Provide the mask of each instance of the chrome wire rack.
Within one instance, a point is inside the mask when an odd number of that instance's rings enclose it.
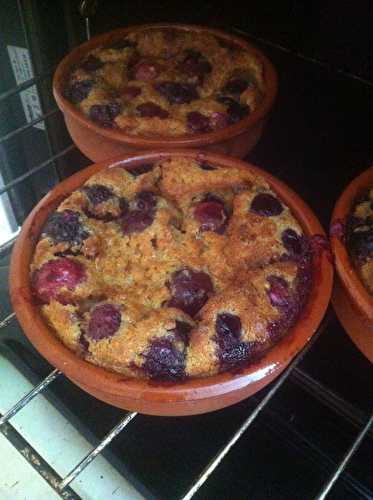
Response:
[[[303,350],[273,384],[270,389],[222,448],[212,459],[181,498],[185,500],[191,499],[215,471],[234,445],[259,416],[262,411],[285,382],[291,374],[299,372],[298,365],[318,338],[327,324],[327,316],[320,328]],[[115,437],[126,428],[136,416],[137,412],[128,412],[106,435],[63,479],[37,454],[37,450],[33,450],[32,457],[39,456],[37,470],[49,469],[49,474],[44,476],[51,486],[57,491],[66,493],[63,498],[72,499],[77,497],[69,486],[78,476]],[[22,438],[9,421],[34,398],[41,393],[56,379],[64,376],[59,370],[55,369],[28,393],[22,398],[0,418],[0,429],[3,435],[16,446]],[[316,499],[321,500],[326,498],[330,490],[341,475],[354,454],[358,449],[364,439],[373,428],[373,413],[362,426],[360,431],[326,483],[321,487]],[[15,319],[15,314],[11,313],[0,322],[0,329],[5,328]],[[35,467],[35,460],[30,459],[30,463]],[[23,442],[23,447],[28,444]],[[27,460],[28,455],[24,455]]]
[[[37,396],[47,389],[55,380],[65,376],[59,370],[55,369],[28,393],[24,395],[21,399],[0,418],[0,429],[3,435],[18,449],[28,449],[30,453],[23,453],[25,458],[62,497],[69,500],[79,498],[70,485],[82,472],[112,441],[119,433],[124,432],[136,416],[136,412],[128,412],[123,417],[87,455],[64,477],[60,477],[57,473],[22,436],[11,424],[11,419]],[[301,379],[301,383],[306,383],[306,376],[298,366],[300,362],[307,354],[327,324],[327,318],[309,343],[270,387],[270,389],[249,414],[225,444],[211,460],[201,472],[181,498],[187,500],[191,499],[210,477],[214,474],[219,474],[219,466],[230,451],[247,430],[258,419],[264,409],[290,376]],[[329,493],[368,434],[373,431],[373,412],[367,420],[361,422],[361,426],[355,438],[325,484],[320,484],[320,490],[316,498],[321,500],[327,497]],[[0,188],[0,195],[7,192],[32,176],[50,167],[57,160],[63,158],[76,147],[71,144],[46,160]],[[59,109],[53,109],[19,128],[0,137],[0,144],[22,133],[31,127],[59,113]],[[11,89],[0,95],[0,101],[7,99],[50,76],[52,69]],[[10,326],[17,319],[13,312],[0,320],[0,331]],[[17,236],[11,239],[0,247],[0,258],[10,253]],[[85,18],[87,36],[89,37],[90,30],[88,17]],[[318,384],[313,379],[311,383]]]

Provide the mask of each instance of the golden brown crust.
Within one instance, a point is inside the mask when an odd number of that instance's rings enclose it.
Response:
[[[145,167],[144,173],[135,176],[119,167],[102,170],[62,202],[54,214],[72,216],[79,221],[77,226],[46,226],[37,245],[31,267],[34,284],[48,263],[66,259],[83,266],[86,277],[76,285],[69,284],[61,288],[63,300],[55,296],[41,308],[41,312],[67,347],[86,357],[88,361],[131,377],[152,377],[151,369],[157,368],[159,377],[206,376],[227,368],[222,362],[216,327],[219,315],[230,314],[240,319],[239,343],[263,350],[273,344],[268,325],[281,319],[282,309],[270,301],[271,280],[278,278],[285,294],[296,294],[298,261],[283,257],[289,254],[282,240],[284,230],[291,230],[302,239],[302,230],[288,208],[281,201],[282,213],[272,216],[257,215],[250,207],[257,193],[267,193],[278,199],[263,179],[243,169],[230,169],[217,165],[208,165],[178,157]],[[206,304],[193,317],[172,301],[174,276],[185,268],[209,277],[213,290],[207,285]],[[156,198],[156,206],[150,224],[138,231],[126,233],[124,222],[142,194],[151,192]],[[195,216],[197,207],[207,203],[224,207],[222,231],[202,230],[201,221]],[[100,330],[91,333],[94,311],[107,307],[114,309],[112,322],[119,321],[114,332],[109,335]],[[64,241],[59,241],[61,229],[68,233]],[[124,213],[118,214],[113,210],[124,206]],[[170,370],[170,363],[176,363],[175,371]],[[99,203],[92,197],[93,190],[96,197],[101,197]],[[101,219],[109,214],[110,220]],[[160,355],[164,361],[157,363]]]
[[[186,134],[206,132],[220,129],[238,121],[245,115],[258,108],[265,92],[265,85],[262,62],[254,55],[237,46],[226,47],[215,36],[205,33],[192,33],[158,28],[141,32],[131,33],[125,39],[129,44],[123,47],[99,47],[90,52],[82,62],[71,72],[65,95],[87,116],[103,126],[118,128],[131,135],[147,137],[178,137]],[[193,86],[197,93],[192,100],[187,99],[174,102],[156,88],[159,82],[174,82]],[[114,103],[115,111],[110,118],[94,117],[91,112],[93,106],[110,105]],[[188,115],[193,112],[201,113],[209,122],[208,126],[189,126]],[[163,110],[163,116],[140,112],[141,106],[150,102]],[[226,84],[236,79],[247,81],[248,85],[233,93],[226,90]],[[228,103],[221,100],[221,97],[233,99],[244,114],[231,116]],[[198,54],[203,58],[185,65],[185,59],[189,53]],[[89,85],[86,92],[76,91],[80,83]],[[139,64],[145,64],[145,77],[142,72],[136,73]],[[86,64],[93,56],[95,63]],[[139,91],[133,93],[133,87]]]

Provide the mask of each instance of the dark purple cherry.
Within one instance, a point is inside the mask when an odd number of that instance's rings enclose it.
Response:
[[[277,198],[272,195],[268,193],[261,193],[256,195],[251,204],[250,210],[255,213],[262,216],[276,216],[281,214],[283,210],[283,206]]]
[[[304,238],[302,242],[302,253],[297,259],[298,268],[296,278],[294,282],[296,288],[291,293],[285,280],[279,277],[273,276],[268,277],[271,287],[270,291],[268,292],[272,305],[279,308],[280,316],[276,321],[270,322],[267,328],[268,333],[272,341],[277,341],[294,325],[308,298],[312,286],[314,265],[313,264],[313,254],[309,240]]]
[[[82,225],[79,212],[77,212],[70,210],[65,210],[60,212],[54,212],[49,218],[43,230],[43,234],[53,239],[55,243],[64,242],[74,245],[78,245],[89,236],[89,234]]]
[[[220,201],[203,201],[196,206],[194,210],[194,217],[200,224],[200,229],[203,231],[211,231],[216,232],[220,234],[224,231],[227,219],[227,215],[225,210],[224,203]]]
[[[201,271],[196,271],[191,269],[185,268],[174,273],[171,280],[170,287],[171,294],[172,296],[168,303],[168,306],[178,308],[182,310],[193,317],[202,307],[207,301],[209,297],[213,292],[213,285],[211,279],[208,274]]]
[[[148,163],[144,164],[137,165],[136,167],[131,167],[125,168],[133,177],[137,177],[145,173],[149,172],[154,168],[154,164]]]
[[[141,104],[136,107],[136,109],[138,113],[141,117],[158,117],[162,119],[166,119],[169,115],[168,111],[162,108],[158,105],[154,103],[149,101]]]
[[[114,118],[121,112],[121,106],[118,102],[113,102],[108,104],[94,105],[91,106],[89,113],[90,118],[97,123],[102,126],[108,128],[112,127]]]
[[[155,380],[174,380],[183,379],[185,376],[185,353],[177,348],[172,337],[161,337],[152,340],[148,349],[144,353],[145,361],[142,367],[148,377]]]
[[[220,313],[216,319],[216,323],[215,327],[218,338],[227,339],[231,339],[230,342],[232,342],[232,339],[239,340],[241,335],[241,329],[242,327],[240,318],[236,315],[228,313]]]
[[[190,131],[194,133],[202,133],[211,131],[210,120],[208,117],[196,111],[187,113],[187,126]]]
[[[302,252],[302,236],[297,234],[293,229],[287,228],[289,229],[284,230],[281,236],[282,241],[286,249],[291,256],[296,255],[300,255]]]
[[[141,94],[142,90],[140,87],[134,86],[125,86],[121,91],[121,95],[125,98],[131,99],[135,98],[139,95]]]
[[[267,280],[270,285],[270,287],[268,291],[268,295],[272,306],[277,307],[283,307],[288,306],[290,297],[289,294],[288,283],[282,277],[272,275],[267,278]]]
[[[249,82],[246,80],[242,78],[231,78],[226,84],[221,91],[225,94],[237,95],[238,96],[249,86]]]
[[[157,197],[153,192],[149,191],[140,191],[136,196],[132,204],[132,208],[133,207],[137,210],[144,212],[149,212],[147,213],[154,211],[157,204]]]
[[[117,219],[126,213],[128,208],[128,201],[124,198],[119,198],[113,193],[112,189],[105,186],[97,184],[98,185],[84,186],[82,190],[86,195],[90,203],[91,204],[84,209],[85,214],[89,217],[97,220],[101,220],[107,222]],[[101,204],[109,200],[112,200],[111,206],[106,208],[98,206]]]
[[[154,219],[154,214],[138,211],[129,211],[123,218],[121,224],[122,230],[124,234],[129,234],[143,231],[153,223]]]
[[[233,124],[239,121],[249,114],[249,110],[248,106],[241,104],[235,100],[229,97],[222,96],[217,98],[217,101],[227,106],[227,110],[226,111],[228,115],[230,124]]]
[[[154,222],[157,201],[157,198],[155,194],[149,191],[141,191],[131,203],[130,210],[122,219],[121,223],[123,234],[129,234],[143,231]]]
[[[201,84],[203,81],[205,75],[211,72],[212,67],[206,57],[199,52],[192,49],[185,50],[185,56],[183,60],[179,63],[177,67],[179,71],[189,77],[196,78],[197,82]]]
[[[364,259],[373,254],[373,226],[368,226],[362,230],[356,230],[350,233],[348,242],[350,250],[354,256],[359,258]]]
[[[75,104],[79,103],[88,97],[93,85],[93,80],[83,80],[81,81],[77,81],[71,84],[67,89],[65,93],[66,98],[70,100],[71,102]]]
[[[102,61],[95,56],[91,54],[81,63],[80,67],[85,70],[89,72],[91,71],[95,71],[103,66],[104,64]]]
[[[241,103],[236,103],[229,105],[227,109],[227,115],[228,113],[230,123],[232,124],[236,123],[242,119],[249,114],[249,110],[248,106],[240,104]]]
[[[119,329],[121,322],[121,314],[117,307],[111,304],[103,304],[95,307],[90,314],[90,318],[86,334],[90,338],[97,341],[113,336]]]
[[[216,339],[218,346],[218,353],[222,370],[237,368],[242,366],[255,356],[257,347],[257,343],[253,342],[245,342],[241,341],[241,333],[242,327],[240,318],[236,315],[229,313],[222,313],[217,316],[215,325],[216,335]]]
[[[106,201],[114,196],[112,189],[109,188],[103,185],[99,185],[83,186],[83,190],[87,196],[90,202],[94,205],[96,205]]]
[[[181,83],[169,81],[163,81],[155,85],[155,89],[163,96],[172,104],[179,104],[188,103],[194,100],[199,98],[199,96],[195,86],[185,83]]]
[[[60,258],[53,260],[51,260],[42,265],[34,274],[32,279],[34,292],[41,302],[48,303],[53,299],[65,303],[59,296],[62,288],[66,288],[71,291],[75,289],[77,285],[86,279],[86,273],[84,267],[80,262],[66,258]]]

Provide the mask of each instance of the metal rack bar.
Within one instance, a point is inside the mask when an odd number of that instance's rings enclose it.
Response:
[[[320,494],[316,498],[316,500],[324,500],[337,480],[344,470],[350,460],[361,444],[365,436],[368,434],[369,430],[373,424],[373,413],[364,427],[358,435],[354,442],[334,472],[329,479],[324,485],[322,489]]]
[[[358,430],[362,428],[366,421],[368,414],[352,404],[337,394],[331,389],[319,381],[314,378],[308,373],[298,367],[292,371],[290,378],[292,382],[296,384],[325,406],[348,422]],[[368,433],[373,439],[373,427]]]
[[[196,481],[188,491],[180,500],[190,500],[206,481],[218,466],[234,445],[254,421],[258,415],[272,398],[288,377],[293,370],[309,350],[321,333],[322,329],[320,329],[314,336],[307,346],[298,355],[292,363],[275,382],[271,389],[247,418],[226,444],[210,462],[198,477]]]
[[[64,156],[77,147],[73,144],[72,144],[61,151],[55,155],[52,156],[47,160],[10,182],[1,188],[0,189],[0,195],[27,179],[29,177],[38,172],[47,166],[54,161]]]
[[[16,234],[10,239],[0,246],[0,258],[1,258],[9,253],[18,236],[19,230],[18,230]]]
[[[298,58],[311,63],[316,64],[324,68],[330,69],[331,65],[327,62],[314,57],[308,56],[302,53],[286,47],[280,44],[272,42],[266,38],[260,37],[239,28],[232,28],[233,32],[250,38],[255,41],[274,48],[284,52],[293,54]],[[373,81],[367,79],[349,71],[347,71],[341,68],[333,68],[337,73],[345,77],[353,79],[358,81],[364,84],[364,85],[373,86]]]
[[[74,480],[94,459],[122,430],[126,427],[137,414],[137,412],[131,412],[126,415],[104,438],[92,451],[87,454],[84,458],[61,482],[58,487],[61,491]]]
[[[6,316],[0,323],[0,329],[4,328],[10,324],[15,318],[15,313],[13,312]]]
[[[0,144],[29,128],[42,121],[43,121],[53,115],[60,111],[57,107],[55,109],[43,114],[37,118],[18,128],[8,133],[1,137],[0,138]]]
[[[37,76],[30,79],[4,92],[0,94],[0,101],[4,100],[16,94],[17,94],[33,85],[44,79],[52,74],[54,70],[54,67],[53,67]]]
[[[62,373],[57,369],[55,369],[43,380],[28,393],[23,397],[9,410],[0,418],[0,426],[4,424],[17,413],[23,408],[36,396],[41,392],[53,381]]]
[[[0,427],[0,432],[9,442],[22,456],[28,463],[50,486],[57,493],[59,493],[58,486],[62,478],[56,471],[15,428],[9,423],[8,423]],[[64,490],[62,498],[65,500],[82,500],[82,498],[69,487]]]

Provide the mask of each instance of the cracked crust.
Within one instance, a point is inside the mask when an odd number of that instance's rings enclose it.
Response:
[[[80,263],[85,271],[85,280],[59,287],[59,295],[47,300],[42,296],[41,312],[63,343],[90,362],[131,377],[175,379],[206,376],[253,362],[283,336],[298,318],[311,285],[309,269],[311,262],[309,246],[300,226],[286,206],[281,201],[282,213],[274,216],[261,216],[252,212],[251,203],[258,193],[275,194],[261,177],[241,168],[226,168],[215,164],[206,170],[204,164],[181,158],[162,160],[144,169],[145,173],[134,175],[120,167],[106,169],[93,176],[79,189],[70,194],[58,207],[57,212],[72,211],[78,214],[85,238],[80,242],[56,241],[44,230],[36,247],[30,271],[34,283],[46,264],[63,259]],[[205,282],[193,292],[198,296],[198,311],[193,317],[169,303],[176,285],[184,292],[185,283],[175,285],[175,276],[182,269],[184,278]],[[151,223],[139,231],[127,233],[123,230],[123,218],[135,207],[140,193],[151,192],[157,204],[151,211]],[[222,234],[211,230],[202,231],[194,215],[196,207],[207,199],[223,205],[227,219]],[[107,303],[120,313],[120,324],[116,331],[99,340],[90,334],[90,320],[94,311]],[[222,339],[218,324],[225,315],[233,315],[240,324],[240,332],[226,332],[227,337]],[[111,197],[95,205],[87,196],[87,187],[104,186],[110,189]],[[301,243],[295,252],[283,243],[283,232],[291,229]],[[125,200],[123,213],[114,212],[119,200]],[[206,286],[206,274],[213,290],[207,287],[205,296],[198,288]],[[105,221],[107,211],[117,217]]]

